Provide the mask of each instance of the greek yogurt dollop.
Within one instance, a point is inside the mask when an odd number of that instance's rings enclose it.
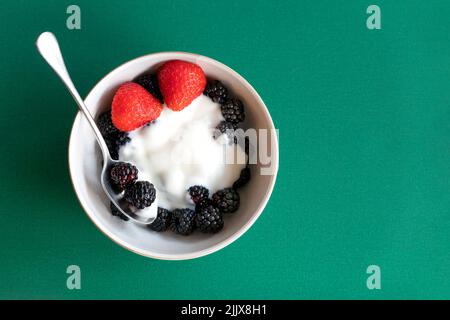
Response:
[[[222,135],[219,139],[214,139],[213,130],[223,119],[219,104],[215,103],[207,96],[201,95],[182,111],[174,112],[165,106],[159,118],[153,123],[133,131],[128,135],[132,140],[120,149],[119,158],[125,161],[130,161],[137,166],[139,173],[139,180],[147,180],[154,184],[157,189],[158,206],[171,210],[178,208],[194,207],[187,193],[188,188],[195,185],[201,185],[207,187],[210,191],[210,195],[221,189],[232,186],[233,182],[238,179],[241,171],[245,166],[246,153],[240,145],[226,142],[226,135]]]

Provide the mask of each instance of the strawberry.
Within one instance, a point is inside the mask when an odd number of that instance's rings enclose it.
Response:
[[[197,65],[189,62],[178,60],[172,60],[163,64],[159,70],[157,75],[160,89],[167,107],[175,111],[180,111],[190,104],[194,99],[203,93],[206,85],[206,77],[202,69]]]
[[[114,96],[112,104],[112,122],[116,128],[122,131],[131,131],[140,127],[147,123],[152,121],[158,118],[163,108],[159,100],[153,96],[140,85],[132,82],[128,82],[121,85]]]

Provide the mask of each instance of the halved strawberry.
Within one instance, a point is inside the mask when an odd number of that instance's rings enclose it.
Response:
[[[158,81],[160,89],[167,107],[175,111],[180,111],[190,104],[194,99],[203,93],[206,85],[206,77],[202,69],[197,65],[189,62],[178,60],[173,60],[167,62],[162,65],[158,72]]]
[[[159,100],[153,96],[139,84],[128,82],[121,85],[114,96],[112,104],[112,122],[116,128],[122,131],[131,131],[140,127],[147,123],[152,121],[159,117],[163,108]]]

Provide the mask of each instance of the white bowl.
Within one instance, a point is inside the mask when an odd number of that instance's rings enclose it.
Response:
[[[171,232],[157,233],[130,222],[124,222],[110,214],[109,203],[100,185],[101,155],[92,131],[82,114],[78,112],[73,125],[69,145],[69,168],[74,189],[83,208],[95,225],[107,236],[118,244],[135,253],[152,258],[171,260],[191,259],[209,254],[223,248],[234,241],[247,231],[260,215],[268,201],[274,186],[278,169],[278,141],[269,142],[269,152],[274,170],[272,175],[260,175],[261,164],[252,165],[252,180],[240,190],[241,206],[237,212],[226,216],[224,230],[214,235],[207,235],[197,232],[189,236],[179,236]],[[128,81],[147,71],[156,69],[162,63],[169,60],[178,59],[192,62],[200,65],[208,77],[221,80],[229,89],[244,102],[246,109],[246,128],[267,129],[275,129],[269,113],[262,99],[247,81],[230,68],[212,59],[192,53],[166,52],[147,55],[130,61],[120,66],[101,79],[88,95],[85,102],[91,113],[96,116],[109,107],[116,89],[124,82]]]

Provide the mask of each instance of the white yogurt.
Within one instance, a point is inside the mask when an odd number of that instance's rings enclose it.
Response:
[[[130,133],[131,141],[121,148],[119,155],[120,159],[134,163],[139,171],[139,180],[146,180],[152,182],[158,190],[158,206],[171,210],[177,208],[193,207],[187,193],[189,186],[200,185],[207,187],[211,194],[221,189],[232,186],[233,182],[239,177],[241,171],[245,166],[244,161],[226,161],[226,159],[246,159],[245,152],[240,145],[226,143],[226,135],[222,135],[219,139],[213,139],[213,131],[219,122],[224,120],[220,110],[220,105],[214,102],[208,97],[200,94],[188,107],[176,113],[165,106],[160,116],[155,123],[138,129]]]

